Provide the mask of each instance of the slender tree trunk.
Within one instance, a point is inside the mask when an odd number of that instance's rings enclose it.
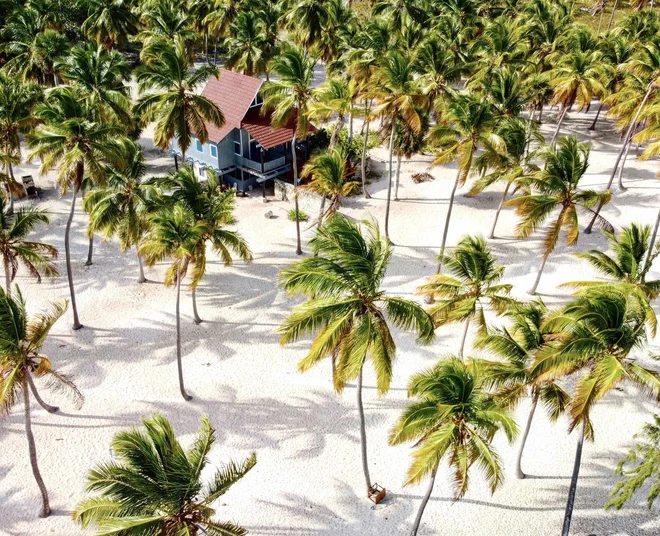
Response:
[[[196,301],[196,288],[192,288],[192,303],[193,307],[194,323],[197,324],[201,324],[203,320],[201,318],[198,313]]]
[[[397,158],[396,179],[395,186],[394,199],[395,201],[399,201],[398,194],[400,179],[400,174],[402,159],[401,155],[398,155]]]
[[[623,139],[624,141],[617,157],[616,162],[609,179],[608,184],[605,190],[609,190],[612,186],[618,167],[623,155],[626,151],[631,139],[633,131],[639,119],[642,110],[646,104],[654,87],[655,80],[651,80],[647,88],[647,91],[639,107],[633,120],[630,124]],[[600,203],[591,221],[585,230],[585,234],[590,234],[594,224],[604,204]]]
[[[555,143],[559,135],[561,126],[564,119],[568,111],[568,107],[565,106],[560,115],[557,125],[556,129],[551,140],[551,144]]]
[[[439,256],[439,260],[436,273],[440,273],[441,272],[448,233],[449,226],[454,202],[455,194],[457,190],[461,174],[461,170],[459,167],[456,179],[453,188],[451,192],[449,203],[443,234],[441,246]]]
[[[9,214],[14,214],[14,197],[13,192],[9,184],[7,190],[7,194],[9,202]],[[15,180],[13,171],[13,167],[11,163],[7,163],[7,168],[8,174],[12,182],[16,181]]]
[[[297,244],[296,251],[296,255],[302,255],[303,253],[302,249],[300,224],[298,195],[294,192],[295,217],[296,227]],[[292,157],[293,173],[294,187],[298,186],[298,179],[297,158],[295,145],[296,141],[296,134],[294,130],[292,142]]]
[[[429,500],[431,496],[433,489],[438,468],[438,465],[436,465],[431,474],[428,486],[417,513],[409,536],[417,536],[423,514]]]
[[[538,121],[540,126],[542,123],[542,116],[544,108],[544,106],[545,105],[541,104],[539,111]]]
[[[626,189],[623,184],[623,174],[626,162],[630,149],[633,146],[632,139],[634,132],[633,132],[624,152],[619,169],[618,180],[618,186],[621,191],[623,191]]]
[[[91,266],[93,263],[93,257],[94,239],[94,235],[92,234],[89,238],[88,252],[87,259],[85,263],[85,266]]]
[[[49,516],[51,512],[47,490],[40,472],[38,466],[37,454],[34,436],[32,430],[29,391],[29,387],[27,377],[30,373],[26,371],[22,386],[24,401],[25,427],[29,450],[29,455],[32,471],[40,491],[42,499],[42,506],[39,517],[45,518]]]
[[[80,330],[83,326],[79,320],[75,297],[75,292],[72,273],[70,247],[70,231],[75,211],[75,206],[79,188],[74,185],[70,211],[65,230],[65,254],[67,273],[73,316],[73,330]]]
[[[495,232],[498,221],[503,205],[506,200],[511,184],[509,181],[506,186],[504,191],[500,202],[496,212],[490,233],[488,237],[490,239],[495,239]]]
[[[650,269],[651,259],[656,241],[660,224],[660,208],[658,214],[654,228],[648,248],[645,260],[643,266],[644,272],[646,272]],[[642,278],[642,282],[646,281],[645,280],[645,273]]]
[[[387,198],[385,218],[385,235],[389,240],[389,218],[391,199],[391,194],[393,178],[393,147],[395,128],[395,122],[393,122],[391,130],[390,140],[389,145],[389,166],[388,183]]]
[[[340,113],[333,129],[329,143],[328,149],[331,151],[334,149],[338,141],[340,133],[343,128],[344,124],[344,117]]]
[[[548,258],[550,253],[546,252],[543,256],[541,264],[535,281],[532,287],[527,293],[531,295],[535,295],[544,269]]]
[[[320,208],[317,225],[317,229],[320,229],[321,225],[322,225],[325,208],[326,199],[326,195],[324,194],[321,199]]]
[[[354,119],[353,110],[352,112],[353,108],[351,105],[351,110],[349,113],[349,124],[348,137],[348,141],[349,145],[351,143],[353,139]]]
[[[572,517],[577,489],[578,479],[580,469],[584,437],[584,425],[581,425],[580,435],[579,436],[577,445],[573,471],[569,491],[562,531],[562,536],[569,536]]]
[[[538,402],[539,397],[539,393],[535,392],[533,396],[532,403],[528,417],[525,429],[521,439],[521,443],[519,449],[517,457],[516,466],[516,477],[519,479],[524,479],[526,476],[521,467],[522,458],[527,439],[530,431],[532,422]]]
[[[614,17],[616,12],[618,1],[619,0],[614,0],[614,2],[611,14],[607,28],[608,32],[609,31],[612,25]]]
[[[138,253],[137,256],[139,267],[139,276],[138,283],[145,283],[147,280],[145,276],[144,271],[142,256]]]
[[[594,119],[594,120],[589,128],[590,131],[594,131],[596,127],[596,124],[598,120],[603,107],[603,102],[601,101],[598,108],[597,113]]]
[[[43,400],[39,394],[35,384],[30,374],[27,374],[27,380],[31,391],[34,395],[35,399],[39,405],[49,413],[56,413],[59,409],[58,407],[49,405]]]
[[[177,155],[175,154],[174,153],[174,158],[175,170],[177,171],[179,170],[178,159]]]
[[[465,322],[464,328],[462,336],[461,341],[459,352],[459,356],[463,361],[464,357],[464,350],[467,337],[469,331],[470,323],[470,318],[467,318]]]
[[[177,360],[178,375],[180,391],[182,396],[186,401],[190,401],[192,398],[186,391],[184,386],[182,365],[181,346],[180,308],[180,290],[182,277],[178,266],[177,269],[177,287],[176,310],[176,338]]]
[[[366,424],[362,399],[362,390],[363,370],[361,367],[357,382],[357,401],[360,423],[361,454],[363,470],[367,488],[367,494],[368,494],[372,484],[369,472],[367,452]]]
[[[366,163],[368,142],[370,122],[365,115],[366,128],[364,136],[363,147],[363,151],[361,161],[361,176],[363,191],[365,199],[370,199],[371,197],[367,189],[366,182]],[[367,112],[368,115],[368,109]]]
[[[605,11],[606,11],[606,0],[601,1],[601,9],[597,34],[600,35]]]
[[[5,283],[6,295],[11,298],[11,269],[8,257],[4,254],[4,265],[5,279]]]

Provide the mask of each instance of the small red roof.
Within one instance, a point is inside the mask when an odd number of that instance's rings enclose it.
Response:
[[[284,143],[289,142],[293,139],[295,121],[293,118],[283,127],[275,129],[271,126],[271,113],[264,116],[261,115],[261,107],[249,109],[241,124],[241,128],[247,130],[252,137],[257,140],[263,148],[268,149]]]

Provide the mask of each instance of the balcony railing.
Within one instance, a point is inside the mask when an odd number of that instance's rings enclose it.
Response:
[[[240,166],[246,167],[260,173],[265,173],[284,166],[286,164],[286,160],[284,156],[266,161],[263,164],[259,162],[237,155],[235,155],[235,162]]]

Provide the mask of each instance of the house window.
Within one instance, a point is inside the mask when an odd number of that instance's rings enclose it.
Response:
[[[234,151],[236,155],[241,156],[242,156],[241,149],[241,143],[238,141],[234,141]]]
[[[210,152],[212,157],[217,158],[217,146],[212,144],[210,146]]]
[[[250,106],[251,107],[253,107],[261,105],[263,102],[263,100],[260,94],[257,94],[254,98]]]
[[[197,139],[196,140],[196,147],[197,151],[203,153],[203,147],[201,142]]]

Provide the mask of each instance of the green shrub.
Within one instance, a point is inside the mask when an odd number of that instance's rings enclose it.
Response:
[[[299,221],[304,222],[308,221],[309,218],[307,214],[301,210],[298,211],[299,215]],[[291,221],[296,221],[296,213],[295,209],[291,209],[288,213],[288,219]]]

